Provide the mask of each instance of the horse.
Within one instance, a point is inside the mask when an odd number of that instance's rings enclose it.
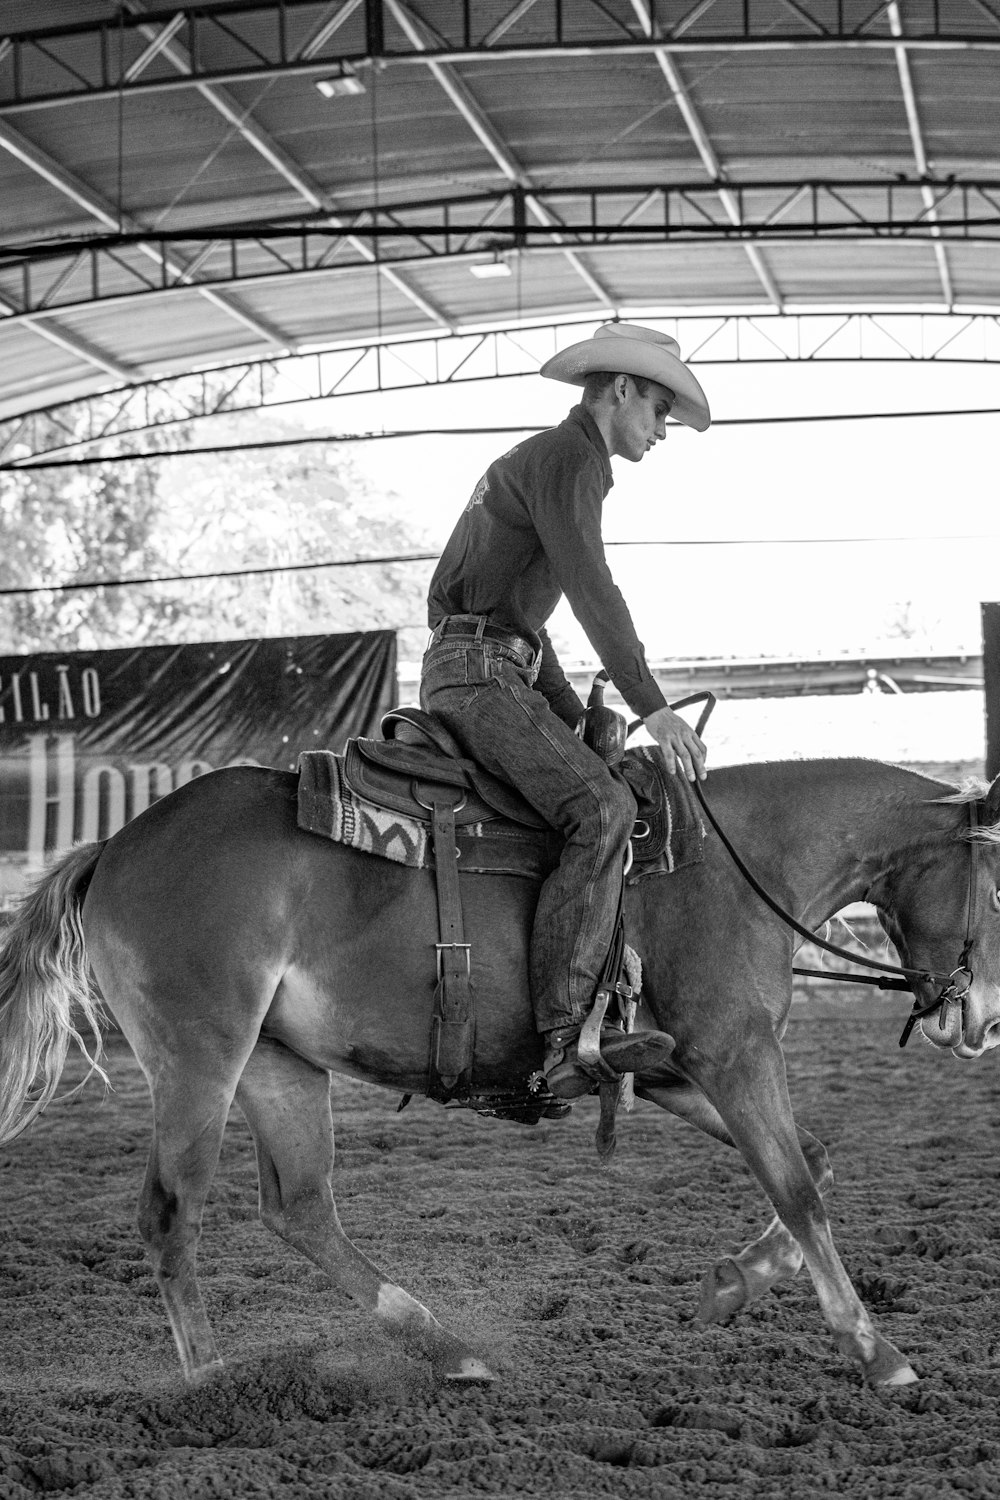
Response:
[[[340,1225],[334,1200],[330,1073],[341,1073],[407,1094],[427,1090],[436,931],[434,875],[318,838],[297,827],[295,775],[243,766],[205,774],[155,803],[108,841],[79,845],[58,861],[26,897],[0,949],[0,1141],[12,1139],[53,1099],[69,1045],[78,1045],[100,1072],[102,1005],[110,1010],[145,1074],[152,1100],[153,1136],[137,1217],[188,1382],[203,1381],[222,1365],[195,1274],[202,1213],[231,1104],[236,1099],[256,1141],[260,1218],[448,1380],[490,1380],[487,1364],[354,1246]],[[636,1094],[741,1152],[775,1213],[760,1238],[708,1268],[694,1327],[723,1322],[806,1264],[835,1345],[876,1386],[904,1385],[918,1378],[908,1360],[877,1329],[855,1291],[835,1248],[823,1199],[833,1177],[825,1147],[792,1119],[781,1046],[792,999],[792,959],[801,937],[759,899],[710,827],[701,864],[626,888],[627,937],[643,959],[644,983],[637,1023],[665,1028],[677,1042],[667,1068],[636,1082]],[[927,973],[912,985],[925,1041],[962,1059],[977,1058],[1000,1042],[1000,779],[963,790],[875,760],[848,759],[768,763],[714,770],[706,786],[713,814],[767,889],[808,932],[855,900],[872,902],[903,963]],[[522,878],[465,874],[461,879],[478,1014],[476,1080],[485,1091],[508,1089],[540,1066],[541,1050],[529,1003],[526,956],[536,885]],[[931,971],[969,970],[967,993],[936,997]]]

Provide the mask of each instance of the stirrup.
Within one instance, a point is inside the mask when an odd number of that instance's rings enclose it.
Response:
[[[594,1004],[580,1031],[577,1050],[578,1063],[583,1070],[601,1082],[617,1083],[620,1077],[603,1058],[600,1047],[601,1027],[607,1011],[611,993],[610,989],[603,985],[596,992]]]

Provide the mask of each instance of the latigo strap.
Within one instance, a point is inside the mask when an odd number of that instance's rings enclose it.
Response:
[[[465,797],[460,789],[436,788],[431,806],[439,931],[439,940],[436,945],[438,978],[431,1035],[428,1096],[444,1103],[459,1090],[471,1088],[475,1033],[474,999],[471,978],[471,946],[465,939],[458,869],[455,814]]]

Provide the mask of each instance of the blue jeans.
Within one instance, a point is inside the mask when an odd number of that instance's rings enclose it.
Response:
[[[613,936],[628,841],[636,815],[636,803],[627,785],[552,711],[545,697],[534,689],[537,662],[503,644],[471,635],[449,635],[431,644],[423,659],[420,698],[422,707],[438,716],[471,758],[516,788],[566,840],[559,865],[542,885],[530,944],[529,980],[538,1031],[580,1024],[588,1015]]]

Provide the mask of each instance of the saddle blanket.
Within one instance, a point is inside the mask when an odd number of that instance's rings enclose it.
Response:
[[[432,864],[430,832],[428,824],[360,798],[348,784],[344,774],[344,757],[328,750],[301,753],[298,763],[298,826],[307,831],[321,835],[366,853],[374,854],[414,868],[422,868]]]
[[[379,805],[357,794],[345,775],[345,757],[328,751],[309,751],[299,755],[298,826],[307,831],[412,868],[434,868],[431,828],[426,820]],[[630,884],[648,876],[668,873],[703,860],[705,830],[692,788],[685,778],[667,774],[658,748],[650,746],[629,751],[621,770],[638,799],[640,824],[648,832],[633,839],[633,863],[626,880]],[[512,875],[543,880],[557,864],[562,841],[554,830],[532,829],[498,816],[455,828],[462,873]]]

